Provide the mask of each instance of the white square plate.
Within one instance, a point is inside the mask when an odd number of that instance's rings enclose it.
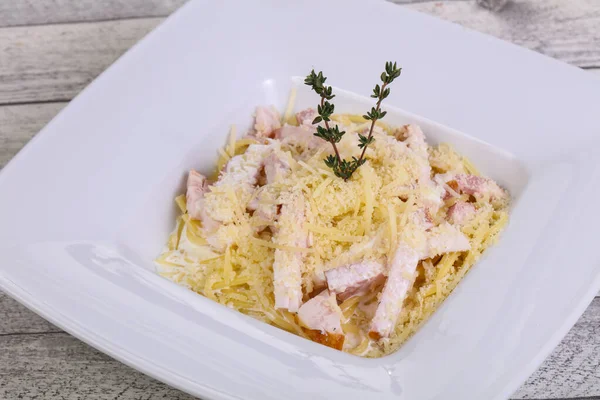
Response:
[[[70,333],[131,366],[190,393],[212,399],[506,399],[537,366],[573,324],[600,287],[599,254],[593,245],[600,216],[595,206],[599,195],[599,139],[600,81],[575,68],[463,28],[382,2],[348,1],[197,1],[188,3],[89,86],[0,173],[0,286],[9,294]],[[434,140],[449,140],[491,176],[508,186],[515,198],[511,222],[498,245],[478,264],[425,326],[396,354],[376,360],[362,359],[320,346],[225,308],[155,275],[152,262],[173,226],[174,194],[181,192],[185,169],[193,167],[209,169],[231,123],[245,124],[255,105],[267,103],[283,106],[295,76],[303,76],[313,67],[324,71],[334,85],[355,93],[369,94],[386,60],[396,60],[405,68],[386,103],[426,116],[429,120],[390,107],[390,122],[417,121]],[[345,94],[340,96],[341,108],[365,107],[364,100]],[[330,22],[320,29],[315,14]],[[428,120],[453,127],[464,135]]]

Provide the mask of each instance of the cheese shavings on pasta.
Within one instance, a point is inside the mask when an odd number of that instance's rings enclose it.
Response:
[[[430,147],[422,138],[421,151],[417,149],[418,132],[415,127],[394,127],[378,122],[374,130],[375,141],[367,150],[367,163],[347,181],[337,178],[322,163],[330,148],[313,141],[311,127],[302,126],[293,114],[294,90],[284,116],[261,113],[261,136],[251,131],[241,138],[233,126],[227,142],[219,153],[212,181],[188,179],[188,193],[175,198],[180,213],[163,251],[156,260],[161,275],[217,302],[267,323],[309,339],[364,357],[381,357],[398,349],[439,306],[487,249],[496,242],[508,220],[509,196],[492,181],[482,176],[468,160],[446,144]],[[392,266],[398,254],[399,242],[419,251],[420,258],[413,271],[404,271],[397,277],[409,283],[389,334],[371,335],[375,313],[380,314],[387,280],[393,279]],[[369,127],[361,116],[337,113],[331,120],[347,132],[338,146],[344,158],[355,152],[359,134]],[[438,228],[444,232],[455,232],[468,240],[467,251],[426,250],[428,236]],[[315,320],[306,320],[311,307],[318,310],[328,323],[315,330]],[[336,291],[331,273],[335,268],[336,274],[350,281]],[[380,267],[367,280],[356,272]],[[310,110],[303,110],[304,120],[310,120]],[[266,138],[263,133],[270,125],[274,129]],[[206,208],[208,200],[219,207]],[[276,260],[287,260],[285,265],[278,265]]]

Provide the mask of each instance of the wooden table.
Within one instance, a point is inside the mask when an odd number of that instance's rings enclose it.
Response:
[[[130,47],[186,0],[0,0],[0,168],[86,85]],[[95,350],[42,319],[0,292],[0,399],[117,399],[126,400],[187,399],[191,397],[141,374]],[[487,13],[468,0],[427,1],[423,0],[393,0],[402,6],[425,12],[504,39],[586,69],[600,78],[600,0],[516,0],[500,13]],[[600,398],[600,297],[596,297],[585,313],[557,348],[533,376],[513,395],[513,399]]]

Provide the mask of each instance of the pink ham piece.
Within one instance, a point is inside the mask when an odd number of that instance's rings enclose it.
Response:
[[[498,199],[500,200],[505,199],[508,195],[496,182],[491,179],[479,176],[467,174],[445,174],[443,179],[452,189],[462,194],[472,195],[476,197],[481,197],[487,195],[491,200]]]
[[[302,270],[304,255],[301,251],[275,249],[273,269],[274,273],[274,282],[275,308],[286,309],[291,312],[297,312],[302,302]],[[281,212],[277,222],[277,232],[273,239],[275,244],[299,248],[306,248],[308,244],[308,235],[303,226],[305,221],[305,201],[301,191],[287,192],[281,196],[282,204]]]
[[[428,147],[426,142],[424,133],[418,125],[410,124],[404,127],[404,134],[406,138],[404,142],[408,147],[411,150],[418,154],[422,158],[428,160]]]
[[[270,155],[274,148],[274,144],[267,145],[259,144],[252,144],[247,149],[245,153],[232,157],[228,162],[215,183],[211,186],[211,190],[205,193],[203,202],[204,212],[217,222],[224,224],[230,224],[234,222],[235,210],[238,207],[234,199],[219,194],[228,190],[236,194],[236,196],[242,203],[245,209],[251,200],[263,168],[265,159]]]
[[[244,154],[236,155],[229,160],[214,186],[231,186],[236,188],[241,188],[246,192],[252,192],[257,184],[260,173],[268,156],[272,154],[274,145],[253,144],[249,146]]]
[[[302,126],[302,125],[306,126],[313,127],[313,123],[312,122],[317,116],[317,112],[315,109],[311,108],[307,108],[307,109],[301,111],[297,113],[296,114],[296,119],[298,123],[298,125]]]
[[[253,216],[266,223],[256,227],[256,233],[264,230],[268,225],[275,233],[276,229],[273,225],[276,219],[278,212],[277,196],[275,192],[269,190],[265,187],[260,187],[255,193],[255,197],[247,204],[247,209],[254,212]],[[284,178],[290,173],[291,169],[287,159],[283,153],[274,150],[270,155],[265,158],[264,163],[264,168],[267,184],[272,184]]]
[[[314,135],[314,130],[306,126],[298,127],[288,125],[284,125],[283,127],[275,132],[275,138],[292,145],[297,145],[302,147],[307,150],[312,150],[328,144],[323,140],[315,136]]]
[[[325,274],[327,285],[331,293],[336,294],[338,299],[342,301],[354,296],[361,296],[374,290],[379,286],[383,284],[385,280],[385,266],[381,262],[375,261],[364,261],[342,266],[326,271]]]
[[[271,184],[285,177],[291,170],[290,165],[284,154],[280,154],[282,153],[273,151],[264,161],[264,169],[266,177],[267,184]]]
[[[493,180],[475,175],[457,174],[455,178],[458,185],[458,190],[463,193],[478,196],[489,194],[490,198],[503,198],[507,194]]]
[[[388,337],[394,328],[402,307],[403,302],[409,289],[412,284],[415,271],[421,257],[419,252],[403,242],[399,242],[390,264],[388,277],[381,295],[377,309],[371,323],[369,335],[372,339],[377,340],[383,337]]]
[[[443,198],[444,189],[431,179],[431,166],[429,160],[428,146],[426,142],[424,133],[418,125],[410,124],[403,127],[403,130],[396,134],[396,138],[400,135],[404,135],[405,139],[403,143],[416,155],[419,163],[420,169],[418,180],[419,185],[421,189],[421,197],[424,204],[431,214],[436,214],[443,202]]]
[[[195,170],[190,170],[188,176],[187,181],[186,204],[188,214],[194,219],[200,219],[201,217],[200,210],[201,212],[201,202],[208,187],[207,178]]]
[[[338,334],[342,332],[341,324],[342,312],[337,303],[335,295],[328,290],[324,290],[316,296],[302,305],[298,311],[298,316],[299,320],[303,326],[309,329]]]
[[[200,220],[204,228],[210,230],[216,229],[219,224],[206,214],[204,207],[204,196],[208,189],[208,180],[201,174],[194,170],[190,170],[187,181],[186,204],[187,211],[191,218],[196,220]]]
[[[416,249],[401,241],[398,245],[389,266],[388,277],[381,295],[378,307],[372,320],[369,335],[373,339],[377,340],[383,337],[388,337],[394,328],[402,308],[403,303],[409,290],[413,283],[417,266],[420,260],[449,252],[465,251],[470,249],[470,244],[467,238],[455,227],[447,223],[431,229],[427,234],[423,246]]]
[[[342,350],[345,337],[341,326],[342,312],[337,303],[335,294],[331,293],[326,289],[316,296],[302,305],[298,311],[298,318],[306,334],[314,341],[339,350]]]
[[[244,153],[231,158],[221,172],[216,182],[210,186],[210,190],[204,193],[201,210],[205,214],[218,223],[211,226],[204,224],[206,241],[215,249],[220,252],[224,251],[226,247],[234,243],[235,235],[228,234],[228,230],[238,229],[241,225],[231,226],[236,222],[238,210],[245,210],[252,199],[259,181],[265,160],[277,147],[277,143],[251,144]],[[219,229],[224,227],[228,229]]]
[[[424,230],[429,230],[434,227],[434,225],[431,217],[429,214],[428,210],[424,209],[420,209],[413,212],[409,217],[412,223],[420,227]]]
[[[324,271],[331,270],[341,266],[354,263],[358,259],[359,259],[364,252],[371,248],[378,245],[382,238],[383,234],[383,229],[380,228],[371,239],[366,242],[355,243],[345,252],[339,257],[342,259],[336,259],[334,262],[324,266],[324,268],[314,271],[312,279],[315,288],[320,289],[325,288],[327,283]]]
[[[450,223],[455,224],[460,226],[463,225],[471,219],[475,215],[476,211],[475,206],[471,203],[460,201],[448,208],[447,214],[447,218]]]
[[[267,138],[272,137],[275,131],[281,127],[281,118],[277,110],[273,107],[259,106],[256,110],[255,116],[254,131],[254,136],[261,138]]]
[[[277,194],[268,190],[264,190],[268,188],[263,186],[257,189],[255,196],[247,205],[247,210],[253,212],[253,217],[262,223],[255,227],[254,231],[258,233],[262,231],[268,227],[275,228],[273,225],[277,218],[278,211]]]
[[[425,247],[421,252],[421,259],[430,258],[443,254],[453,252],[460,252],[470,250],[470,243],[467,237],[456,227],[448,223],[445,223],[433,228],[429,231],[427,239],[425,243]]]

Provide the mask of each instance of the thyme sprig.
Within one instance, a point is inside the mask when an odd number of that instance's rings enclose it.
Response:
[[[381,102],[390,95],[390,90],[387,86],[393,82],[401,73],[401,68],[398,68],[396,62],[386,62],[385,67],[385,71],[381,74],[380,78],[382,82],[382,87],[378,83],[373,90],[372,98],[378,99],[375,107],[372,107],[371,111],[362,117],[372,121],[367,138],[363,135],[359,134],[359,146],[362,150],[359,160],[363,160],[368,145],[374,141],[373,135],[373,131],[376,124],[377,120],[382,119],[388,113],[381,110]]]
[[[304,83],[322,97],[317,109],[318,116],[313,120],[313,124],[324,122],[324,127],[319,124],[314,135],[331,143],[335,154],[327,156],[324,160],[325,164],[334,171],[335,175],[345,180],[349,179],[356,170],[366,162],[365,154],[368,146],[374,141],[373,132],[376,122],[384,117],[388,113],[381,110],[381,102],[391,94],[388,85],[401,75],[401,68],[398,68],[396,63],[386,62],[384,71],[380,77],[382,85],[377,84],[373,90],[371,97],[377,99],[376,105],[362,117],[372,122],[367,136],[359,134],[359,143],[358,147],[362,150],[359,159],[353,156],[351,160],[341,159],[336,143],[340,142],[346,131],[340,131],[337,125],[330,127],[331,116],[334,112],[336,106],[328,101],[333,99],[332,87],[324,85],[327,78],[321,72],[315,73],[314,68],[305,79]]]
[[[335,106],[328,101],[336,97],[332,93],[332,87],[323,85],[327,78],[323,76],[322,72],[315,73],[314,68],[309,75],[305,79],[304,83],[310,86],[315,92],[321,96],[320,104],[317,108],[318,115],[311,123],[317,124],[323,121],[326,127],[317,126],[317,130],[314,135],[331,143],[335,153],[335,157],[331,156],[326,159],[325,163],[336,172],[335,166],[340,161],[340,155],[336,145],[342,138],[346,131],[340,131],[337,125],[333,128],[329,126],[330,117],[334,112]],[[327,162],[330,157],[336,161]]]

